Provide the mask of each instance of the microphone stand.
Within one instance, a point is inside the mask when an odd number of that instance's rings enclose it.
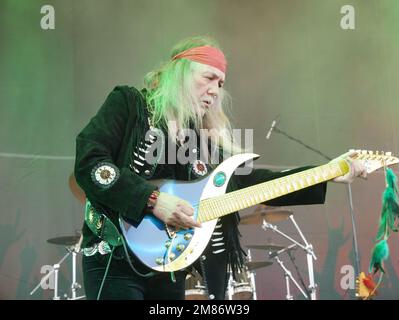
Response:
[[[358,276],[360,272],[360,262],[358,248],[356,226],[352,196],[352,192],[350,184],[347,184],[348,197],[349,201],[349,210],[351,218],[352,227],[353,241],[355,257],[355,268],[356,276]],[[274,124],[272,127],[272,130],[285,136],[289,139],[298,143],[308,149],[320,155],[327,160],[331,162],[332,158],[326,155],[320,151],[306,144],[300,140],[296,138],[281,130]],[[267,135],[270,136],[270,134]]]

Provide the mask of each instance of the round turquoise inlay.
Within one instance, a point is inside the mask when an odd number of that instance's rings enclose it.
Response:
[[[220,187],[225,184],[226,178],[226,174],[223,172],[218,172],[214,177],[213,181],[215,186]]]

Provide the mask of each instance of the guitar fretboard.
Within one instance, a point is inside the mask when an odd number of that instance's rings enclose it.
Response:
[[[203,222],[210,221],[229,214],[285,195],[335,178],[346,174],[349,170],[349,166],[345,160],[338,161],[329,163],[321,166],[306,170],[290,175],[231,192],[223,195],[208,199],[202,200],[199,207],[198,221]]]

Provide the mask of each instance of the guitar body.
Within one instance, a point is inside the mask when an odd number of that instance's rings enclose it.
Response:
[[[145,216],[139,225],[134,225],[123,219],[120,219],[120,226],[124,237],[129,248],[136,257],[143,263],[151,269],[162,272],[169,272],[183,269],[195,262],[201,255],[205,249],[211,237],[217,223],[217,219],[202,222],[202,227],[184,230],[174,230],[167,226],[153,215],[150,214]],[[171,180],[163,180],[159,185],[160,191],[175,195],[189,202],[194,208],[194,219],[198,220],[200,201],[225,194],[226,189],[230,178],[238,166],[247,161],[258,157],[258,155],[246,153],[233,156],[223,162],[209,175],[199,180],[192,182],[187,182]]]

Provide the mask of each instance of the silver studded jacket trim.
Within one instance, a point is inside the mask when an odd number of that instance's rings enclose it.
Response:
[[[218,254],[226,250],[225,245],[224,239],[224,235],[222,229],[222,223],[219,217],[217,224],[213,233],[212,232],[211,241],[212,253],[214,254]]]
[[[162,155],[164,147],[163,134],[161,130],[151,126],[150,131],[147,135],[147,139],[145,139],[139,142],[138,146],[135,146],[133,150],[132,159],[130,166],[134,173],[144,177],[146,179],[150,179],[155,172],[159,160]],[[155,163],[149,164],[146,159],[146,155],[150,152],[152,147],[155,142],[159,143],[157,151],[158,159],[155,159]]]

